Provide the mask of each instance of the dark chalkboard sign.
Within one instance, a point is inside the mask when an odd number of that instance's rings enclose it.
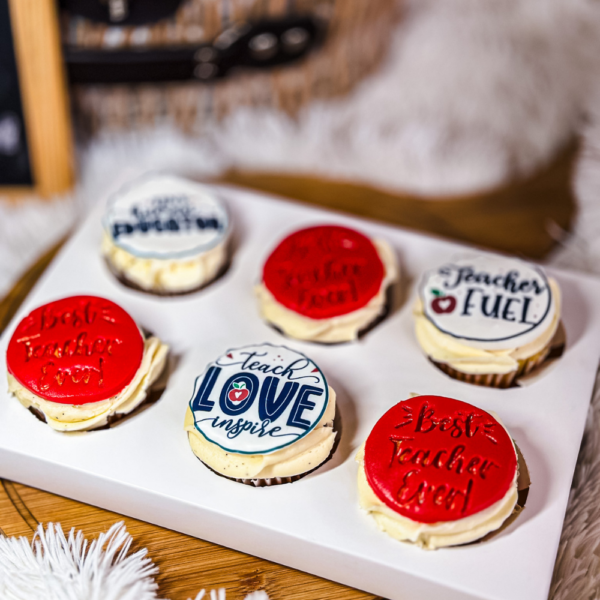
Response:
[[[9,13],[8,0],[0,0],[0,185],[33,185],[33,181],[25,127],[25,121],[19,82],[19,77],[15,53]]]
[[[27,194],[50,196],[65,191],[72,184],[72,147],[69,115],[61,50],[56,3],[52,0],[0,0],[0,197]]]

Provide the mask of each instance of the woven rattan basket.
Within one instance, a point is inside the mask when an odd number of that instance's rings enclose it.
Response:
[[[343,95],[379,64],[385,54],[398,13],[398,0],[184,0],[173,15],[156,23],[140,25],[119,25],[97,22],[63,11],[63,39],[72,56],[82,51],[115,52],[194,47],[215,43],[225,31],[248,24],[308,18],[319,24],[322,32],[319,43],[304,56],[293,62],[267,69],[238,69],[223,78],[208,82],[192,78],[185,81],[173,81],[113,84],[73,83],[71,93],[77,123],[87,132],[154,126],[166,120],[191,133],[200,133],[207,121],[221,118],[239,106],[259,106],[280,109],[292,115],[311,100]]]

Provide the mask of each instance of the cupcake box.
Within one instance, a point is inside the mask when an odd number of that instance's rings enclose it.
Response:
[[[37,307],[69,295],[97,295],[117,303],[142,327],[171,347],[171,372],[165,392],[157,402],[111,429],[79,434],[60,434],[36,419],[8,394],[6,371],[0,371],[0,476],[168,527],[389,598],[519,600],[535,600],[547,597],[573,474],[600,354],[600,282],[590,277],[547,268],[548,275],[557,280],[562,293],[561,317],[567,337],[565,354],[528,386],[499,389],[475,386],[450,377],[432,364],[419,346],[414,333],[413,307],[421,274],[471,249],[394,228],[230,188],[218,189],[232,221],[231,265],[223,276],[200,291],[183,296],[158,297],[123,286],[108,269],[100,253],[103,206],[99,206],[67,244],[25,302],[0,341],[0,353],[5,356],[9,340],[21,319]],[[531,484],[525,506],[516,519],[488,541],[430,552],[395,540],[378,530],[375,521],[358,507],[356,453],[382,415],[400,401],[414,394],[445,396],[463,401],[499,416],[526,459]],[[204,466],[192,452],[182,423],[198,377],[227,350],[264,343],[285,346],[310,358],[323,372],[336,395],[336,407],[341,423],[339,444],[331,459],[306,477],[289,484],[257,488],[221,477]],[[260,318],[254,293],[264,262],[279,241],[294,230],[321,224],[334,224],[355,228],[371,238],[387,240],[399,260],[402,280],[388,316],[357,342],[328,346],[285,338]],[[438,308],[447,311],[450,300],[438,301]]]

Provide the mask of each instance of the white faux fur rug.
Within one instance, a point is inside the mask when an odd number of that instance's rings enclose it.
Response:
[[[233,114],[215,134],[215,142],[224,157],[243,168],[323,175],[427,195],[459,194],[499,185],[513,177],[528,173],[552,157],[553,152],[571,137],[579,121],[590,84],[598,72],[600,49],[600,4],[593,0],[402,0],[405,17],[398,30],[388,59],[380,71],[364,82],[348,100],[314,104],[294,122],[272,111],[243,110]]]

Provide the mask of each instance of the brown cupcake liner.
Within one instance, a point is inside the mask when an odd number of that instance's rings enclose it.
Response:
[[[200,461],[204,466],[214,473],[226,479],[254,487],[267,487],[285,484],[292,483],[301,479],[319,468],[329,460],[333,454],[331,453],[325,461],[313,469],[305,473],[293,476],[285,477],[261,478],[235,478],[224,475],[215,470],[201,460]]]
[[[198,286],[190,289],[179,291],[169,291],[143,287],[129,279],[124,273],[116,268],[107,257],[104,257],[104,261],[113,276],[124,286],[139,292],[161,297],[174,297],[183,296],[195,293],[207,287],[215,282],[219,279],[229,270],[231,263],[231,259],[226,260],[217,272],[214,277]]]
[[[262,478],[237,478],[229,477],[213,469],[198,457],[198,460],[207,468],[214,473],[226,479],[254,487],[267,487],[291,483],[295,482],[309,475],[329,462],[335,453],[339,445],[342,433],[342,424],[340,412],[337,408],[333,423],[333,428],[337,435],[330,453],[324,461],[309,471],[297,475],[284,477]]]
[[[454,379],[475,385],[504,389],[516,386],[518,379],[531,373],[543,365],[546,360],[557,351],[561,349],[555,342],[560,332],[563,336],[562,331],[558,331],[556,336],[541,350],[537,353],[525,359],[518,359],[518,368],[508,373],[502,374],[472,374],[463,372],[453,368],[449,364],[434,360],[429,356],[429,360],[439,369]],[[558,329],[562,330],[562,323]],[[564,340],[562,344],[564,347]]]

